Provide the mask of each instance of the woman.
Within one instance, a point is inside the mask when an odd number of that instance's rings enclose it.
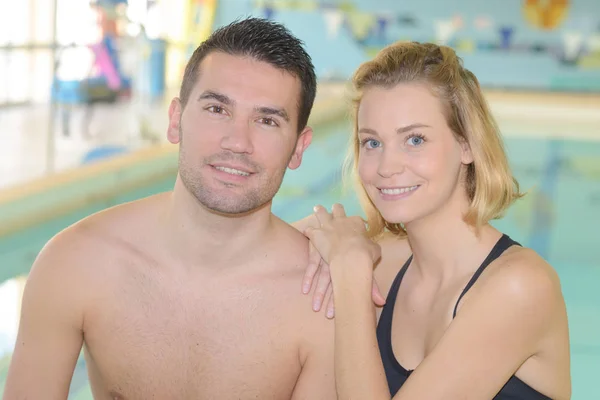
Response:
[[[489,221],[499,217],[521,194],[509,168],[500,135],[474,75],[464,68],[452,49],[432,44],[399,43],[389,46],[357,70],[352,81],[357,92],[352,145],[353,167],[358,177],[358,192],[367,217],[368,231],[359,217],[346,217],[340,204],[334,206],[331,214],[319,206],[314,215],[299,224],[330,270],[335,308],[336,377],[339,399],[396,399],[569,399],[571,394],[569,342],[566,311],[557,273],[539,256],[489,225]],[[374,278],[387,298],[380,313],[372,302]],[[315,271],[312,267],[307,270],[309,285]],[[301,226],[311,221],[319,222],[304,230]]]

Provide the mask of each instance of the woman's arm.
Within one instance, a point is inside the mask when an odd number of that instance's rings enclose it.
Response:
[[[335,370],[338,399],[390,399],[389,393],[376,339],[376,315],[371,296],[374,282],[373,271],[375,263],[379,261],[381,253],[380,246],[367,237],[364,222],[359,217],[346,217],[342,205],[334,205],[331,215],[319,207],[315,214],[319,222],[319,228],[310,228],[305,232],[322,256],[324,262],[329,264],[333,288],[333,296],[336,309],[335,328]]]
[[[368,399],[373,400],[390,399],[390,395],[376,337],[376,316],[375,307],[371,299],[371,290],[373,283],[373,261],[368,253],[358,251],[348,253],[331,261],[331,265],[334,299],[336,308],[335,327],[335,370],[338,399]]]

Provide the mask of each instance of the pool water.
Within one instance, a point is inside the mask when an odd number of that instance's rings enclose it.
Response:
[[[586,142],[521,138],[512,133],[506,140],[506,145],[513,170],[527,196],[517,202],[501,220],[493,221],[494,225],[517,241],[536,250],[555,267],[561,278],[569,316],[572,357],[573,400],[600,399],[600,387],[594,383],[600,367],[600,237],[595,228],[600,221],[600,142]],[[362,214],[353,192],[343,190],[340,180],[340,167],[346,153],[349,130],[347,124],[334,124],[315,131],[313,143],[305,153],[302,165],[299,169],[287,172],[280,191],[273,203],[273,212],[288,222],[292,222],[307,215],[315,204],[322,204],[328,207],[335,202],[343,202],[349,214]],[[27,241],[35,240],[40,248],[54,233],[83,217],[111,205],[172,189],[174,179],[167,179],[137,191],[123,194],[107,202],[96,204],[60,219],[37,227],[33,231],[0,240],[0,265],[10,260],[10,251]],[[77,366],[72,383],[70,399],[82,400],[91,399],[84,363],[82,359]],[[0,361],[0,394],[5,379],[9,360],[9,355]],[[23,267],[24,274],[29,265]]]

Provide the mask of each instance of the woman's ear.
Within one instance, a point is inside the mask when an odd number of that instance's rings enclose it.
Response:
[[[459,143],[461,147],[461,162],[466,165],[472,163],[473,161],[473,157],[471,149],[469,144],[468,141],[464,139],[459,139]]]

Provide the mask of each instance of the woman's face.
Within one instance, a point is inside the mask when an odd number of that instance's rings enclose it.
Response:
[[[359,145],[358,172],[363,185],[372,202],[387,222],[407,224],[435,213],[449,203],[453,203],[456,198],[466,199],[461,171],[464,165],[473,161],[467,144],[461,145],[447,124],[441,102],[423,84],[401,84],[389,89],[378,87],[369,88],[364,94],[358,110],[358,135]]]

